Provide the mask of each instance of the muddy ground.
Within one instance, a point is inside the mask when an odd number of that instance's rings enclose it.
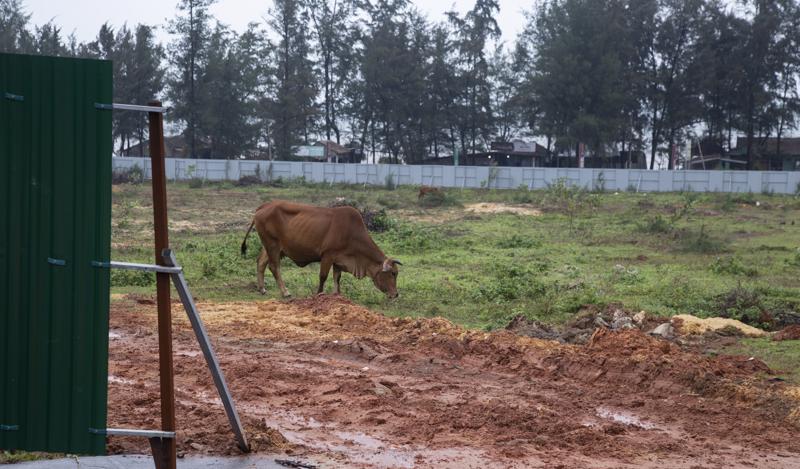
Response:
[[[615,332],[600,330],[582,347],[518,336],[508,331],[491,333],[468,331],[441,319],[390,319],[334,295],[282,302],[199,303],[200,309],[255,450],[331,467],[571,467],[778,468],[800,467],[800,441],[796,438],[800,416],[800,391],[772,378],[763,362],[746,357],[705,357],[635,330]],[[128,296],[112,303],[109,384],[109,427],[157,428],[159,424],[156,319],[152,298]],[[179,454],[238,454],[234,441],[199,349],[180,305],[175,303],[175,350]],[[147,441],[111,436],[108,447],[112,453],[147,453]]]

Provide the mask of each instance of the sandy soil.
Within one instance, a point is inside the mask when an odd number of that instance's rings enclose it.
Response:
[[[283,302],[200,303],[200,308],[255,451],[285,453],[296,459],[320,462],[325,467],[469,467],[724,468],[736,467],[781,468],[800,467],[800,443],[797,439],[800,391],[770,380],[764,363],[744,357],[706,358],[635,331],[595,333],[587,346],[574,346],[517,336],[507,331],[492,333],[464,330],[442,319],[389,319],[333,295]],[[109,427],[157,428],[159,419],[155,313],[152,298],[128,298],[113,302],[110,334]],[[179,450],[182,454],[234,454],[238,453],[204,361],[180,306],[175,304],[175,363],[178,406]],[[147,441],[111,436],[108,446],[113,453],[147,453]]]
[[[513,205],[498,203],[475,203],[466,205],[466,210],[476,213],[514,213],[520,215],[539,216],[543,213],[535,208],[524,205]]]

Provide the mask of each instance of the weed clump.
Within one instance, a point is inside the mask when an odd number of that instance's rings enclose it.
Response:
[[[513,249],[517,248],[526,249],[538,248],[543,244],[540,240],[530,237],[523,236],[518,234],[515,234],[510,237],[501,239],[497,241],[496,246],[501,249]]]
[[[133,167],[120,170],[116,170],[112,172],[112,184],[122,184],[126,183],[135,184],[141,184],[144,180],[144,173],[141,167],[134,165]]]
[[[583,188],[568,185],[565,178],[560,178],[556,182],[549,184],[544,197],[544,204],[561,211],[568,216],[571,228],[574,228],[574,219],[585,210],[598,206],[598,197]]]
[[[738,256],[730,256],[726,257],[719,257],[715,258],[710,265],[710,270],[716,274],[743,275],[749,277],[754,277],[758,275],[758,270],[755,268],[750,266],[746,266]]]
[[[760,293],[753,289],[745,288],[740,285],[719,295],[715,299],[717,312],[719,316],[738,320],[746,324],[752,325],[757,327],[766,328],[770,327],[771,317],[763,303],[763,301]]]
[[[239,178],[234,184],[235,186],[240,187],[247,187],[255,185],[259,185],[262,184],[261,178],[256,175],[244,175]]]
[[[444,191],[439,190],[426,193],[419,201],[420,206],[427,208],[449,206],[456,206],[460,204],[451,196]]]
[[[128,270],[112,269],[110,278],[111,286],[118,287],[134,286],[141,287],[147,287],[155,284],[155,275],[149,272],[132,270]]]
[[[357,201],[343,197],[338,197],[333,202],[329,203],[328,207],[336,207],[347,206],[355,208],[361,215],[363,220],[369,231],[379,233],[387,231],[393,228],[395,224],[394,220],[389,217],[385,209],[380,209],[376,210],[363,205]]]
[[[476,291],[476,298],[493,302],[504,302],[522,298],[535,298],[544,294],[547,288],[539,278],[540,272],[531,266],[513,263],[511,264],[498,264],[493,266],[492,271],[494,275],[482,282]]]

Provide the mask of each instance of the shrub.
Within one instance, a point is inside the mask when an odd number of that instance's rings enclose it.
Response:
[[[397,186],[394,175],[393,173],[390,173],[385,176],[384,186],[386,190],[395,190]]]
[[[155,283],[155,275],[149,272],[132,270],[126,270],[112,269],[110,279],[112,286],[140,286],[144,287],[154,285]]]
[[[262,183],[260,179],[257,175],[246,175],[240,177],[233,185],[240,187],[245,187],[254,185],[258,185]]]
[[[423,207],[428,208],[446,206],[456,206],[460,204],[451,196],[445,192],[440,190],[427,193],[426,195],[419,200],[419,204]]]
[[[582,188],[568,185],[565,178],[560,178],[546,188],[544,200],[545,204],[552,206],[562,211],[568,216],[571,229],[574,225],[574,221],[575,217],[587,209],[597,206],[597,197]]]
[[[369,231],[374,232],[384,232],[393,228],[395,222],[388,215],[385,209],[373,210],[366,208],[360,212]]]
[[[756,205],[756,200],[754,194],[750,192],[746,193],[738,193],[732,196],[731,199],[732,203],[736,204],[751,205]]]
[[[642,277],[638,269],[631,267],[626,267],[620,264],[614,266],[612,274],[612,280],[618,283],[629,284],[635,284],[641,282]]]
[[[528,249],[540,247],[542,243],[541,240],[516,234],[515,234],[510,237],[498,240],[496,244],[497,247],[503,249],[510,249],[519,248]]]
[[[716,311],[719,316],[739,320],[747,324],[765,328],[769,327],[770,316],[764,305],[760,293],[753,289],[748,289],[740,285],[732,289],[715,297],[715,305]]]
[[[205,180],[201,178],[198,178],[194,177],[189,180],[188,184],[190,188],[195,189],[203,188],[205,185]]]
[[[711,263],[710,268],[711,271],[718,274],[743,275],[750,277],[758,276],[758,272],[757,268],[745,266],[741,259],[737,256],[729,256],[727,257],[718,257]]]
[[[401,223],[397,223],[392,229],[382,234],[382,242],[387,244],[386,250],[401,253],[417,253],[431,250],[443,247],[444,243],[444,238],[440,231],[430,226]]]
[[[137,165],[132,166],[134,167],[120,170],[116,170],[112,172],[112,184],[124,184],[122,183],[141,184],[144,180],[144,171]]]
[[[395,223],[388,215],[385,209],[374,210],[366,206],[362,206],[361,202],[343,197],[338,197],[327,206],[332,207],[350,206],[358,210],[361,215],[363,220],[369,231],[376,232],[384,232],[393,228]]]
[[[712,254],[725,252],[729,250],[724,241],[706,232],[705,225],[701,225],[700,231],[695,234],[689,231],[684,232],[680,236],[683,245],[682,249],[687,252],[692,252],[702,254]]]
[[[662,234],[672,232],[674,225],[662,215],[658,214],[647,218],[642,222],[637,223],[637,228],[641,231],[647,233]]]
[[[485,277],[475,292],[476,299],[482,299],[494,302],[504,302],[522,298],[535,298],[544,295],[547,289],[545,285],[540,279],[540,272],[526,264],[512,263],[494,265],[491,271],[495,275]]]
[[[795,251],[793,256],[785,260],[786,264],[790,266],[799,267],[800,267],[800,248],[797,248]]]

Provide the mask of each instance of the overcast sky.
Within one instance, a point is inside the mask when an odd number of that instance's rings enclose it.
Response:
[[[131,26],[140,23],[155,25],[166,25],[167,19],[175,15],[177,2],[166,0],[23,0],[26,10],[32,14],[31,21],[38,26],[51,20],[61,27],[65,36],[74,32],[79,41],[85,42],[94,39],[101,25],[108,20],[113,26],[119,26],[126,22]],[[220,0],[210,8],[213,14],[221,22],[240,32],[252,21],[260,21],[272,5],[270,0],[255,1],[251,0]],[[500,11],[497,19],[503,34],[503,41],[511,43],[524,26],[523,11],[531,8],[534,0],[499,0]],[[412,0],[422,12],[425,12],[430,20],[437,21],[444,19],[444,12],[454,9],[462,13],[470,9],[474,4],[474,0]],[[159,31],[159,38],[165,43],[169,36],[163,31]]]

